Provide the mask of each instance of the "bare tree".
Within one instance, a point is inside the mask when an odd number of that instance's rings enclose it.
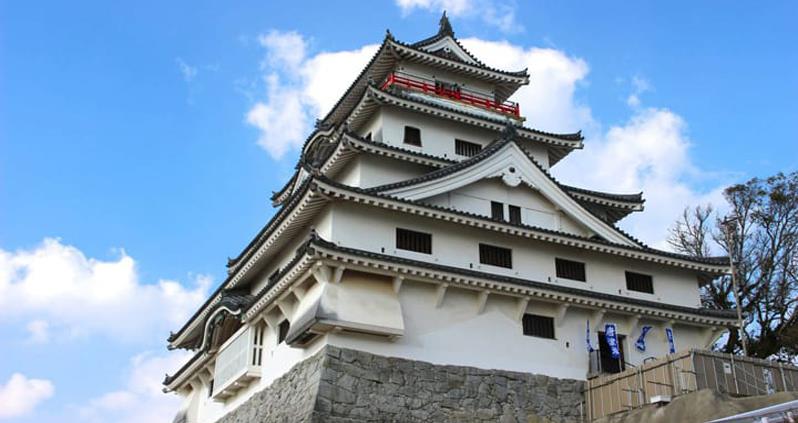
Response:
[[[794,360],[798,355],[798,171],[788,175],[780,174],[764,179],[755,178],[743,184],[731,186],[724,191],[724,196],[737,220],[730,244],[723,235],[720,218],[712,215],[711,206],[685,209],[682,217],[671,230],[669,242],[676,251],[695,256],[707,256],[714,247],[721,249],[734,259],[736,264],[740,296],[749,356]],[[702,290],[702,299],[706,307],[734,310],[735,306],[731,277],[725,275],[704,286]],[[735,327],[721,349],[726,352],[739,352],[741,348],[740,335]]]

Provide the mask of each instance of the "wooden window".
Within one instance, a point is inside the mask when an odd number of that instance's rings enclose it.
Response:
[[[504,207],[503,203],[499,202],[492,201],[491,204],[491,216],[493,219],[500,220],[504,220]]]
[[[455,153],[458,155],[471,157],[477,154],[482,150],[482,145],[458,139],[455,139]]]
[[[413,127],[409,126],[405,126],[404,131],[404,144],[416,146],[422,146],[421,139],[421,134],[420,129]]]
[[[524,314],[522,321],[523,334],[527,336],[532,336],[550,339],[555,339],[554,324],[554,318],[550,317],[531,314]]]
[[[627,289],[631,291],[635,291],[652,294],[654,293],[653,286],[652,276],[628,271],[625,272],[626,278],[626,283]]]
[[[580,281],[586,281],[585,264],[580,262],[557,258],[556,259],[556,274],[558,278],[570,279]]]
[[[512,268],[512,251],[511,249],[485,244],[479,243],[479,249],[480,263],[501,267]]]
[[[278,327],[278,344],[284,342],[286,338],[290,328],[290,322],[286,319],[281,322]]]
[[[511,223],[516,224],[520,224],[522,223],[521,212],[521,208],[517,206],[511,205],[508,206],[509,210],[509,219]]]
[[[428,233],[418,232],[406,229],[398,228],[396,230],[396,248],[399,249],[417,252],[427,254],[431,254],[432,250],[432,235]]]

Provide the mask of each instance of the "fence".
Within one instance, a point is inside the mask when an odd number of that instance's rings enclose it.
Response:
[[[798,391],[798,367],[766,360],[751,358],[700,350],[692,350],[669,355],[659,360],[649,362],[616,374],[600,376],[587,380],[585,395],[588,421],[640,407],[651,402],[653,397],[660,396],[672,398],[701,389],[711,389],[718,392],[739,396],[763,395],[781,391]]]

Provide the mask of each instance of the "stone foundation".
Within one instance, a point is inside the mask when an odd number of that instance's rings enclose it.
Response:
[[[225,423],[286,422],[449,422],[558,422],[579,421],[584,382],[523,373],[460,366],[436,365],[419,361],[380,356],[364,352],[328,346],[313,357],[299,364],[265,390],[258,393],[237,409],[219,421]]]

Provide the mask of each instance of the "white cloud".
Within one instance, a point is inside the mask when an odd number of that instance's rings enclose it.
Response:
[[[622,226],[635,236],[648,243],[659,248],[667,248],[665,241],[668,231],[685,206],[710,202],[717,205],[722,204],[722,187],[717,184],[705,190],[695,188],[706,176],[692,162],[689,152],[690,141],[687,135],[687,125],[680,116],[667,109],[646,108],[638,111],[625,123],[610,127],[607,132],[586,143],[585,151],[575,153],[556,168],[558,174],[568,181],[598,189],[620,192],[636,192],[642,190],[646,199],[645,211],[634,214],[623,221]]]
[[[259,42],[266,52],[266,58],[262,63],[263,79],[266,89],[266,99],[258,102],[248,111],[245,121],[259,130],[258,144],[274,158],[279,160],[287,151],[301,147],[311,127],[312,119],[324,116],[348,87],[377,49],[378,45],[368,45],[352,51],[322,52],[313,56],[307,56],[307,41],[297,33],[273,31],[260,37]]]
[[[184,78],[185,82],[189,83],[192,82],[198,73],[198,68],[190,65],[181,58],[176,58],[176,63],[178,66],[180,72]]]
[[[526,125],[548,131],[563,132],[594,128],[595,123],[588,106],[579,102],[575,96],[576,90],[584,83],[589,71],[589,65],[582,59],[570,56],[563,52],[555,49],[534,47],[526,48],[503,41],[487,41],[475,38],[465,38],[460,41],[470,52],[490,66],[508,70],[519,70],[527,68],[530,75],[531,83],[519,89],[512,99],[520,104],[522,114],[527,118]]]
[[[119,423],[155,422],[170,422],[179,409],[181,401],[179,397],[173,394],[169,395],[163,393],[161,384],[164,374],[173,372],[183,364],[191,354],[187,352],[174,352],[163,356],[150,353],[139,354],[132,359],[127,374],[123,389],[106,393],[90,400],[84,405],[77,408],[77,413],[81,420],[92,422],[107,422],[111,421]]]
[[[641,101],[640,96],[645,92],[650,90],[651,86],[648,80],[639,76],[634,76],[631,81],[632,91],[626,99],[627,105],[633,108],[637,108],[641,105]]]
[[[405,16],[416,9],[431,11],[446,11],[448,15],[455,17],[480,19],[485,23],[504,32],[517,32],[524,29],[516,20],[514,3],[495,0],[395,0],[396,4]]]
[[[34,338],[43,340],[46,334],[68,337],[98,334],[124,342],[133,342],[162,336],[169,330],[179,326],[206,297],[210,281],[208,277],[201,276],[196,278],[192,287],[188,288],[175,281],[161,280],[154,284],[146,284],[139,280],[134,260],[122,251],[117,259],[106,261],[86,257],[79,249],[49,238],[32,250],[7,251],[0,249],[0,320],[13,321],[23,319],[34,319],[27,328]]]
[[[0,386],[0,419],[8,419],[23,416],[32,412],[38,404],[53,396],[55,390],[53,385],[49,380],[35,379],[30,379],[20,373],[14,373],[6,383]]]
[[[28,341],[31,343],[43,344],[48,342],[50,338],[49,329],[49,323],[45,320],[38,319],[30,322],[25,326],[30,335]]]

